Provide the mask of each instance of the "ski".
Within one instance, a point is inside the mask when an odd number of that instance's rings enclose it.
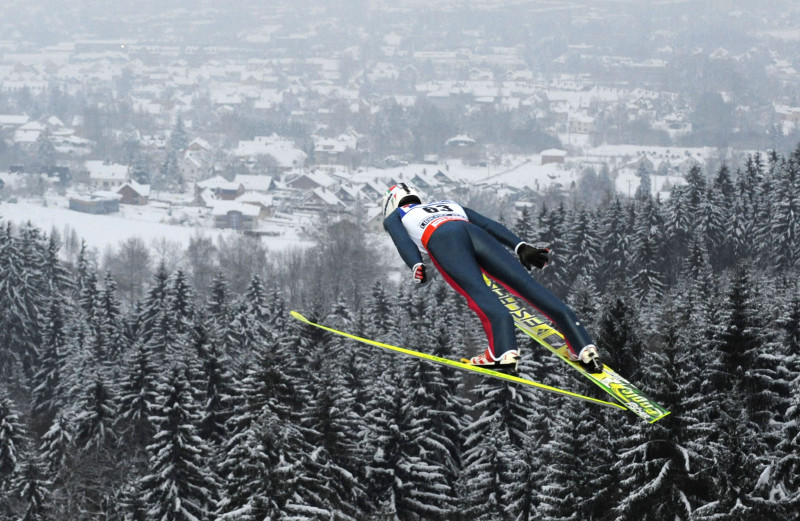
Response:
[[[622,406],[648,422],[652,423],[670,414],[668,410],[657,404],[626,379],[604,364],[602,373],[589,373],[578,363],[571,360],[568,355],[568,348],[563,336],[560,332],[553,328],[546,319],[525,302],[510,293],[508,289],[484,275],[485,282],[510,312],[517,327],[533,339],[555,354],[561,359],[617,400]]]
[[[364,338],[310,321],[297,311],[291,311],[290,315],[297,320],[308,325],[373,346],[412,356],[458,369],[472,372],[519,384],[531,386],[550,392],[564,395],[602,405],[622,409],[627,408],[613,402],[606,401],[590,397],[542,384],[522,377],[469,364],[425,353]]]

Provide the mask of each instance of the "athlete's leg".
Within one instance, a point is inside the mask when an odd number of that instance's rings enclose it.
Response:
[[[496,359],[507,351],[516,348],[515,327],[512,318],[507,310],[484,282],[481,269],[475,256],[475,252],[466,227],[469,223],[458,221],[442,224],[431,237],[427,244],[427,250],[432,260],[449,284],[467,299],[468,305],[479,316],[487,337],[490,351]]]
[[[550,319],[564,336],[569,347],[575,354],[586,345],[593,343],[591,337],[570,308],[548,289],[536,281],[513,255],[497,241],[482,229],[476,226],[470,226],[469,231],[479,264],[489,276],[497,280],[537,309]]]

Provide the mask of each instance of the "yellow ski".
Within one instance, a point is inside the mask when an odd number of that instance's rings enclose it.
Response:
[[[561,333],[549,325],[547,321],[523,301],[510,293],[506,288],[484,275],[485,282],[510,312],[517,327],[560,358],[621,403],[626,408],[648,422],[652,423],[670,414],[668,410],[654,402],[631,383],[605,364],[602,372],[595,374],[587,372],[580,364],[571,360],[568,355],[568,348]]]
[[[292,317],[306,324],[370,345],[409,355],[459,369],[473,372],[500,379],[520,384],[527,385],[547,391],[572,397],[602,405],[622,409],[626,408],[615,403],[597,399],[546,385],[524,378],[496,371],[482,367],[463,363],[449,359],[367,339],[312,322],[296,311],[290,311]]]

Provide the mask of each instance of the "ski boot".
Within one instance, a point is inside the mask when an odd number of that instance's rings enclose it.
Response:
[[[502,372],[513,374],[517,374],[517,365],[520,358],[520,352],[518,349],[506,351],[499,359],[494,359],[489,349],[480,355],[468,359],[462,359],[462,362],[472,365],[475,365]]]
[[[603,370],[603,363],[599,360],[599,356],[596,348],[593,344],[589,344],[581,349],[581,350],[576,357],[571,357],[573,361],[578,362],[587,373],[594,374],[601,373]]]

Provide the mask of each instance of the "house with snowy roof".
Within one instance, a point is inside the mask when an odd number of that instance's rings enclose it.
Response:
[[[425,173],[417,173],[410,179],[410,183],[419,188],[424,190],[434,188],[439,186],[439,182],[432,176]]]
[[[307,158],[307,154],[298,148],[290,141],[274,134],[270,136],[257,136],[252,140],[240,141],[232,154],[243,161],[256,163],[260,158],[269,158],[273,163],[272,167],[278,172],[287,172],[305,165]]]
[[[241,183],[237,183],[234,181],[230,181],[218,175],[211,178],[196,183],[195,186],[196,195],[198,196],[205,191],[209,191],[214,194],[216,199],[232,201],[245,192]]]
[[[540,155],[541,159],[541,165],[544,165],[552,163],[565,163],[567,152],[563,150],[559,149],[548,149],[543,151],[542,151]]]
[[[468,164],[474,164],[478,162],[482,154],[481,148],[475,139],[467,135],[457,135],[445,141],[445,155],[450,158],[459,159]]]
[[[342,211],[347,209],[347,205],[338,198],[333,192],[321,187],[318,187],[311,191],[303,206],[307,210],[327,212],[332,211]]]
[[[38,141],[41,135],[47,132],[47,126],[42,123],[35,121],[30,121],[16,129],[11,140],[16,144],[26,148],[32,148]]]
[[[313,190],[319,188],[329,188],[335,185],[336,181],[331,176],[324,172],[315,171],[315,172],[304,173],[287,183],[290,188],[304,190]]]
[[[134,180],[130,180],[121,186],[116,192],[121,196],[120,204],[141,205],[147,205],[151,190],[151,186],[148,184],[140,184]]]
[[[217,200],[210,203],[214,227],[238,230],[250,230],[254,229],[259,217],[261,211],[259,207],[255,205],[237,201]]]
[[[91,193],[80,193],[72,194],[69,198],[69,209],[83,213],[98,214],[105,214],[119,212],[119,203],[121,196],[115,192],[105,191],[96,191]]]
[[[86,169],[88,173],[89,181],[93,187],[106,190],[115,188],[125,183],[129,180],[129,166],[97,160],[89,160],[84,163]]]
[[[274,196],[263,193],[247,191],[238,197],[235,201],[255,206],[259,209],[259,218],[271,217],[275,212]]]
[[[349,184],[343,184],[333,191],[333,192],[339,199],[341,201],[348,206],[353,204],[363,197],[360,187]]]
[[[455,184],[457,181],[448,173],[444,172],[440,169],[432,176],[437,182],[441,184],[448,185]]]
[[[30,118],[26,115],[20,115],[0,114],[0,130],[16,129],[24,125],[29,122]]]
[[[252,175],[240,174],[235,176],[234,181],[235,184],[240,184],[246,192],[267,193],[276,187],[273,181],[273,177],[265,175]]]
[[[332,138],[314,137],[314,162],[317,164],[342,165],[346,165],[350,164],[352,157],[348,153],[356,150],[357,144],[357,137],[353,134],[344,134],[336,138]]]
[[[389,185],[385,186],[374,181],[370,180],[360,186],[360,191],[363,197],[367,199],[378,200],[383,196],[388,189]]]

